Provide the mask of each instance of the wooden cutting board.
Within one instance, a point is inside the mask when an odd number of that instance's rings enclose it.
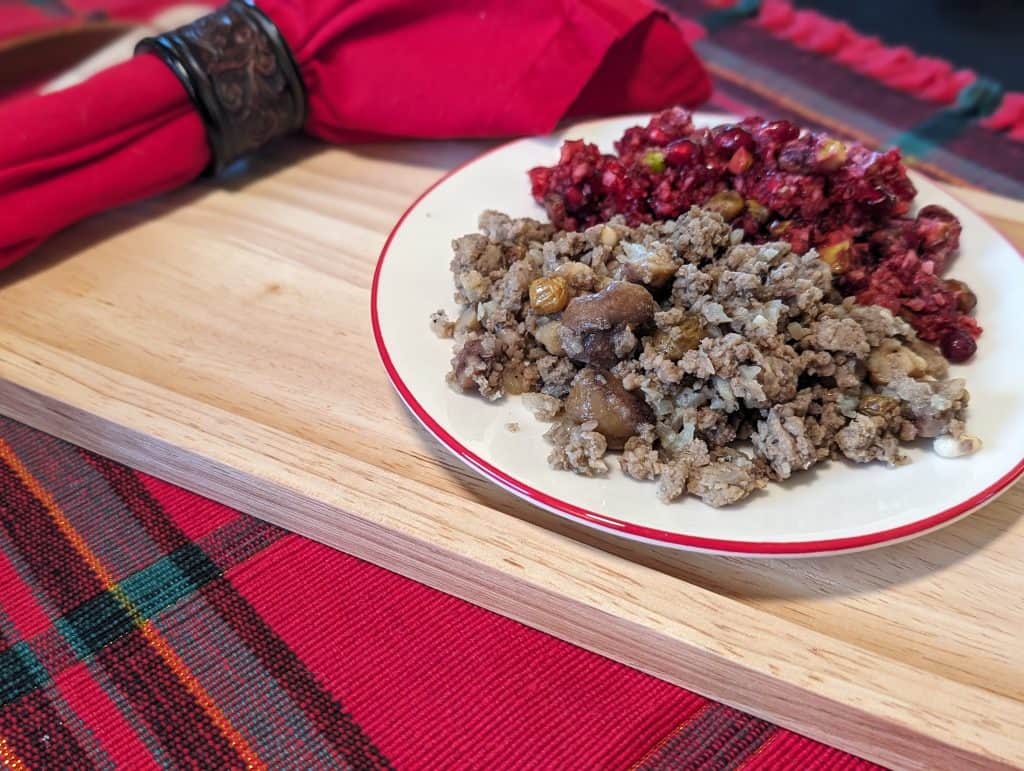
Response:
[[[282,145],[224,188],[205,184],[82,223],[0,278],[0,412],[375,563],[830,744],[895,767],[961,768],[1024,764],[1024,485],[972,516],[930,536],[868,553],[817,559],[766,561],[691,555],[626,542],[568,523],[509,496],[450,458],[405,411],[385,377],[370,334],[368,300],[372,269],[386,234],[416,194],[449,168],[483,149],[479,143],[402,144],[343,151],[297,140]],[[1024,240],[1024,205],[973,193],[970,200],[1021,244]]]

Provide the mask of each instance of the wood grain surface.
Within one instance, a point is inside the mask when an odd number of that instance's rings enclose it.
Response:
[[[540,629],[854,753],[894,767],[959,769],[1024,765],[1024,486],[1018,485],[997,502],[937,533],[880,550],[838,557],[765,561],[692,555],[620,541],[542,512],[489,484],[453,459],[407,414],[388,383],[372,342],[367,304],[373,266],[387,232],[415,196],[447,169],[484,149],[480,143],[404,144],[333,150],[297,139],[283,144],[222,188],[206,183],[82,223],[0,278],[0,412]],[[962,190],[958,193],[1018,243],[1024,243],[1022,204]]]

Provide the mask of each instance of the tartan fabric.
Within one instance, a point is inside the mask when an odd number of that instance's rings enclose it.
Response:
[[[889,70],[907,72],[902,60],[895,60],[887,67],[882,51],[867,51],[868,62],[855,67],[856,51],[827,56],[816,45],[801,46],[797,30],[775,30],[769,13],[789,4],[769,0],[662,0],[663,4],[687,21],[694,49],[713,77],[714,91],[710,107],[738,114],[759,114],[775,118],[785,118],[877,146],[899,146],[909,164],[944,181],[977,186],[1002,195],[1024,199],[1024,133],[1024,103],[1018,105],[1017,130],[995,130],[1021,99],[1019,94],[1006,95],[998,116],[990,115],[1001,99],[998,85],[974,77],[959,88],[953,100],[929,93],[929,89],[897,88]],[[803,12],[820,23],[835,24],[819,15]],[[945,80],[955,86],[961,73],[954,73]],[[1016,124],[1007,116],[1006,129]],[[904,48],[892,51],[911,56]],[[813,30],[804,30],[803,34],[813,36]],[[872,56],[879,60],[873,68]]]
[[[0,766],[11,769],[226,768],[481,768],[601,769],[876,768],[870,764],[533,630],[0,417]]]

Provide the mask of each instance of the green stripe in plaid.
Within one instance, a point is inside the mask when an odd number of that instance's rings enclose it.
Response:
[[[192,543],[125,579],[118,587],[141,613],[141,618],[153,619],[232,567],[275,542],[284,532],[253,518],[239,518],[196,543]],[[136,625],[127,612],[114,597],[114,590],[107,590],[54,621],[55,629],[49,629],[18,645],[28,646],[45,672],[56,674],[80,660],[84,660],[117,637],[130,631]],[[1,663],[5,654],[0,652]]]
[[[189,544],[122,582],[121,587],[129,599],[139,610],[143,617],[152,618],[166,608],[176,603],[219,575],[218,569],[197,545]]]
[[[19,642],[0,654],[0,706],[14,701],[30,691],[45,686],[49,676],[26,642]]]
[[[77,657],[83,660],[90,658],[98,651],[115,640],[130,633],[136,627],[127,611],[110,592],[105,592],[73,610],[55,622],[57,627],[70,644]]]
[[[142,621],[149,620],[219,576],[218,569],[196,544],[189,544],[153,564],[133,574],[116,586],[89,600],[57,620],[56,624],[79,658],[86,659],[116,639],[128,633]],[[127,599],[130,604],[130,611],[121,598]]]
[[[199,591],[220,617],[254,654],[266,671],[288,694],[291,702],[299,707],[305,718],[329,743],[338,759],[347,759],[356,768],[390,768],[389,762],[355,721],[323,687],[292,651],[226,580],[213,580]],[[172,548],[189,541],[163,513],[132,471],[83,450],[83,457],[103,474],[155,540],[166,548]],[[231,564],[239,564],[253,554],[261,542],[261,535],[232,531],[230,525],[202,540],[203,551],[224,571]],[[261,524],[264,532],[283,533],[270,525]]]
[[[0,463],[0,509],[0,549],[34,594],[53,625],[29,639],[0,646],[0,725],[29,724],[25,705],[32,701],[32,714],[65,723],[60,757],[79,758],[56,767],[109,766],[94,738],[60,698],[53,680],[79,661],[124,716],[159,765],[228,768],[270,762],[276,767],[388,768],[389,764],[359,727],[230,584],[223,574],[277,541],[285,533],[258,520],[240,516],[193,543],[178,529],[132,471],[48,437],[40,448],[23,440],[22,427],[0,419],[0,438],[19,449],[13,461]],[[32,752],[29,736],[1,727],[2,735],[21,752]],[[97,571],[118,577],[116,584],[105,588]],[[45,493],[34,492],[25,479],[44,485]],[[142,544],[143,558],[129,548],[133,540]],[[61,509],[53,512],[42,496],[48,495]],[[53,570],[55,554],[62,570]]]

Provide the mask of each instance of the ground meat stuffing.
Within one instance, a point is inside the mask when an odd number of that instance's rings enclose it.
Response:
[[[549,422],[554,421],[562,410],[563,404],[561,400],[544,393],[528,393],[523,395],[524,403],[539,421]]]
[[[455,321],[439,310],[429,321],[436,332],[455,341],[448,381],[454,388],[494,399],[520,394],[537,419],[553,423],[545,435],[551,446],[549,465],[589,477],[609,473],[608,453],[617,453],[621,472],[638,480],[656,480],[659,497],[666,502],[691,494],[716,507],[736,503],[772,481],[780,481],[832,458],[897,465],[907,460],[899,445],[918,438],[934,439],[937,453],[951,458],[978,449],[978,440],[964,433],[968,394],[961,379],[946,380],[946,360],[904,320],[883,307],[858,304],[833,289],[832,272],[813,249],[798,255],[786,242],[749,243],[717,213],[695,207],[678,218],[629,227],[619,217],[578,232],[557,231],[538,222],[487,211],[481,218],[481,232],[454,240],[452,267],[460,309]]]
[[[626,440],[622,455],[619,461],[621,470],[628,475],[638,480],[649,479],[656,479],[662,472],[662,466],[659,453],[655,447],[656,437],[653,425],[645,424],[640,427],[639,433]]]
[[[554,445],[548,457],[548,462],[553,468],[570,470],[586,476],[604,475],[608,470],[608,465],[603,458],[607,449],[607,442],[604,436],[596,431],[597,424],[594,420],[578,425],[567,423],[555,424],[545,435]]]
[[[752,459],[742,452],[727,449],[714,456],[708,464],[691,468],[687,484],[687,491],[713,506],[722,506],[734,503],[746,497],[755,490],[764,487],[766,483],[763,474]]]

